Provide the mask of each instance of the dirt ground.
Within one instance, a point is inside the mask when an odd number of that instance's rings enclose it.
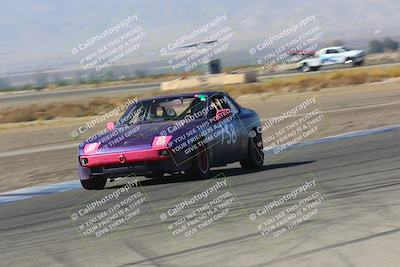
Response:
[[[0,192],[36,185],[52,183],[77,179],[76,167],[76,149],[73,144],[79,144],[79,139],[72,138],[71,133],[93,118],[79,118],[47,121],[0,125]],[[282,95],[259,94],[255,95],[247,95],[237,98],[238,102],[244,106],[256,110],[262,120],[277,116],[295,107],[302,102],[315,96],[319,108],[324,111],[324,120],[313,139],[340,134],[346,132],[373,128],[400,123],[400,79],[389,81],[365,85],[327,89],[316,92],[295,93]],[[81,138],[86,138],[105,126],[106,122],[84,134]],[[49,147],[55,148],[40,152]],[[16,151],[18,155],[8,154]]]

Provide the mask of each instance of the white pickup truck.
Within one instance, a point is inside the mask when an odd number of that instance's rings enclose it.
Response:
[[[317,71],[323,66],[337,64],[341,64],[352,67],[361,65],[364,61],[365,56],[364,51],[360,50],[352,50],[342,46],[332,47],[324,48],[316,52],[313,57],[307,58],[302,60],[297,63],[297,69],[302,72]]]

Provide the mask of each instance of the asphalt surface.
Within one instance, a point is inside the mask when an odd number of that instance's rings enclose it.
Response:
[[[7,94],[0,97],[0,104],[11,106],[17,104],[24,104],[33,103],[46,100],[49,101],[54,101],[83,98],[102,96],[102,97],[106,96],[126,94],[131,94],[132,92],[154,90],[159,90],[161,82],[155,82],[153,83],[144,83],[114,86],[101,87],[97,88],[76,89],[49,91],[36,92],[13,94]],[[299,75],[299,71],[292,70],[281,73],[265,74],[258,77],[259,81],[263,81],[271,78],[282,77],[287,77]],[[342,67],[340,66],[327,66],[320,71],[315,72],[301,73],[304,75],[313,75],[339,69]],[[369,65],[356,68],[360,69],[361,68],[366,69],[374,67],[385,67],[399,65],[400,63],[386,63],[388,64]]]
[[[51,100],[55,101],[64,100],[71,97],[75,98],[84,97],[106,96],[112,94],[124,94],[130,93],[133,91],[147,90],[156,89],[160,89],[160,83],[145,83],[135,84],[116,86],[111,86],[95,88],[77,89],[62,90],[52,91],[46,91],[30,93],[11,94],[0,96],[0,104],[21,103],[27,103],[40,101],[45,100]]]
[[[245,172],[236,164],[212,171],[215,178],[208,180],[185,179],[179,176],[169,176],[159,180],[142,180],[139,185],[121,193],[117,199],[110,199],[74,221],[70,218],[89,203],[103,200],[105,196],[118,192],[127,181],[121,181],[109,184],[108,189],[100,192],[78,190],[38,197],[0,206],[0,262],[2,266],[293,266],[399,266],[400,210],[399,190],[400,186],[400,130],[300,148],[278,157],[267,156],[263,171]],[[203,206],[208,201],[201,199],[162,222],[160,218],[169,208],[204,191],[211,186],[225,182],[229,185],[221,188],[221,193],[228,192],[234,196],[226,214],[188,237],[181,234],[173,235],[169,229],[183,215],[187,215],[194,210]],[[312,193],[318,193],[323,198],[314,215],[278,236],[262,236],[256,228],[266,219],[292,206],[297,200]],[[100,213],[133,196],[145,197],[145,202],[134,207],[140,209],[138,213],[115,227],[113,231],[98,237],[93,236],[84,237],[78,226],[100,216]],[[296,199],[289,200],[252,221],[249,216],[273,200],[277,199],[314,180],[317,186],[311,187]]]

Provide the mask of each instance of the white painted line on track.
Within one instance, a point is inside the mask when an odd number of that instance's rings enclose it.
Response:
[[[326,114],[341,112],[358,110],[374,108],[387,106],[394,105],[400,105],[400,101],[396,101],[398,102],[393,102],[378,104],[374,104],[362,106],[352,107],[338,109],[326,110],[321,110],[322,113],[328,113]],[[287,117],[287,118],[291,118],[300,117],[307,115],[307,113],[302,113],[300,114],[295,114],[297,115]],[[276,119],[279,117],[273,117],[269,118],[263,118],[260,120],[264,122],[272,119]]]
[[[41,196],[50,194],[55,193],[63,192],[81,188],[80,182],[77,178],[77,180],[41,186],[30,187],[11,191],[8,192],[0,193],[0,204],[5,203],[21,200],[28,199],[37,196]],[[356,137],[365,136],[373,134],[377,134],[396,130],[400,130],[400,124],[366,130],[355,131],[338,135],[333,136],[294,145],[291,149],[296,148],[300,148],[320,144],[339,141]],[[268,154],[271,150],[264,152]]]

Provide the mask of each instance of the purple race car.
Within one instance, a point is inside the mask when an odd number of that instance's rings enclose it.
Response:
[[[259,168],[263,165],[264,157],[261,133],[257,130],[261,123],[257,114],[252,110],[243,108],[224,92],[198,92],[158,97],[142,100],[130,106],[117,123],[107,123],[107,128],[80,144],[78,152],[78,171],[82,185],[86,190],[104,189],[107,180],[134,175],[143,175],[149,178],[161,178],[165,173],[176,174],[181,173],[202,178],[208,177],[211,167],[223,166],[239,161],[242,167],[249,169]]]

